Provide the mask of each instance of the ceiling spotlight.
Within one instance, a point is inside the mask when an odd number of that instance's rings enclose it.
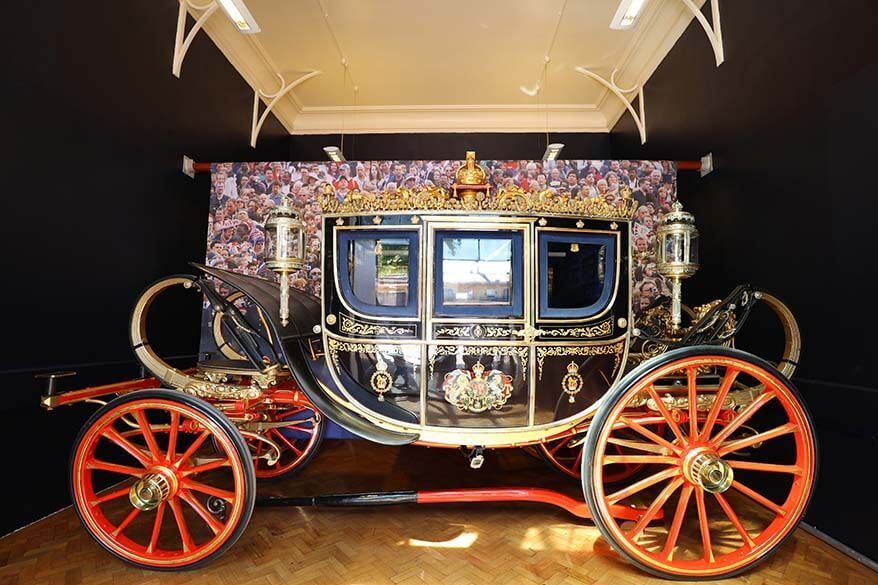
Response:
[[[261,29],[246,6],[243,0],[217,0],[220,5],[239,32],[246,34],[252,34],[259,33]]]
[[[341,151],[338,147],[334,146],[327,146],[323,148],[327,155],[330,160],[337,163],[346,162],[346,160],[343,155]]]
[[[553,143],[548,145],[546,150],[543,156],[543,161],[555,161],[564,147],[564,143]]]
[[[621,30],[626,30],[634,27],[642,10],[647,0],[621,0],[618,8],[610,24],[610,29]]]

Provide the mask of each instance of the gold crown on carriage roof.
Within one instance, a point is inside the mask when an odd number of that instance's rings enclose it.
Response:
[[[385,189],[377,193],[354,190],[346,193],[341,199],[332,184],[326,183],[319,198],[322,214],[349,214],[434,211],[479,211],[501,213],[540,214],[570,216],[627,221],[631,219],[638,203],[631,198],[631,191],[626,187],[621,187],[616,201],[611,202],[601,197],[577,198],[564,189],[525,190],[518,186],[501,186],[492,192],[485,169],[475,163],[475,152],[468,151],[466,160],[457,170],[452,191],[433,185],[427,185],[415,189],[399,188]]]

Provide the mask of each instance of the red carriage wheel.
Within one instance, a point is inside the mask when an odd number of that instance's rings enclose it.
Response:
[[[797,391],[771,364],[739,350],[719,347],[695,347],[672,351],[634,369],[605,399],[592,421],[584,448],[583,485],[586,501],[604,538],[631,563],[656,576],[684,580],[728,578],[745,571],[767,558],[791,535],[806,510],[814,488],[817,461],[813,425]],[[644,464],[643,478],[610,485],[604,469],[621,462]],[[633,409],[647,398],[667,427],[667,432],[659,435],[642,423],[643,409]],[[612,518],[611,504],[639,507],[642,516],[635,522]],[[627,440],[631,430],[640,436],[637,442]],[[622,444],[623,454],[613,448]]]
[[[247,445],[233,424],[222,414],[200,399],[171,390],[146,390],[124,395],[98,410],[84,426],[74,445],[70,470],[71,493],[74,507],[86,529],[99,544],[114,555],[132,564],[149,569],[175,570],[192,568],[212,560],[230,548],[242,533],[250,519],[255,501],[255,475]]]
[[[247,439],[254,457],[254,461],[256,478],[260,480],[275,479],[287,476],[304,468],[315,455],[325,435],[325,423],[322,417],[310,404],[304,402],[279,411],[272,416],[270,422],[288,422],[290,426],[271,428],[264,432],[264,436],[280,448],[280,457],[274,465],[269,465],[267,460],[261,456],[265,450],[265,442]]]

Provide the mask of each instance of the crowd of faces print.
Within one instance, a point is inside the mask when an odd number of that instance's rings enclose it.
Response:
[[[288,196],[300,214],[305,230],[305,260],[302,268],[290,276],[292,286],[318,296],[321,291],[321,217],[318,199],[324,184],[331,182],[341,200],[352,190],[378,195],[401,188],[416,190],[422,187],[441,187],[450,191],[460,160],[328,162],[254,162],[218,163],[212,167],[206,265],[273,280],[277,278],[265,265],[266,244],[265,223],[271,210],[280,203],[282,196]],[[633,308],[637,314],[658,295],[667,292],[666,283],[655,269],[655,233],[657,225],[676,197],[676,165],[670,161],[610,160],[502,161],[480,160],[494,188],[516,186],[529,191],[551,190],[559,195],[580,198],[602,198],[611,203],[619,203],[626,189],[639,204],[632,223]]]

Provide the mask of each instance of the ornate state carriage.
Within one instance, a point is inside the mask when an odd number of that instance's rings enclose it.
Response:
[[[610,544],[626,559],[652,574],[679,579],[724,578],[750,568],[780,546],[801,519],[813,490],[816,461],[814,434],[808,414],[789,378],[798,358],[799,337],[792,315],[776,298],[743,285],[726,298],[690,311],[680,304],[680,282],[697,268],[697,236],[692,217],[677,205],[658,232],[659,267],[672,283],[670,298],[658,297],[635,319],[632,309],[630,222],[637,203],[627,196],[617,202],[503,188],[493,192],[470,152],[451,193],[439,188],[339,195],[327,184],[320,202],[323,215],[322,299],[287,287],[287,277],[302,253],[301,226],[289,205],[280,206],[270,222],[272,262],[282,284],[195,264],[201,274],[170,277],[148,287],[138,303],[130,326],[134,352],[155,379],[44,396],[44,406],[53,407],[118,393],[85,424],[70,459],[73,502],[86,528],[104,548],[128,562],[155,569],[190,568],[220,555],[240,536],[254,507],[257,479],[276,477],[300,470],[317,451],[328,419],[359,437],[387,445],[421,444],[464,448],[474,469],[494,447],[535,447],[556,468],[582,481],[585,504],[545,490],[512,489],[337,495],[307,499],[308,503],[347,504],[530,500],[560,505],[579,517],[591,517]],[[190,371],[171,367],[154,349],[146,333],[146,317],[153,300],[163,291],[180,286],[203,293],[213,311],[212,330],[224,358],[203,361]],[[779,315],[787,338],[782,361],[775,366],[732,346],[754,303],[765,302]]]

